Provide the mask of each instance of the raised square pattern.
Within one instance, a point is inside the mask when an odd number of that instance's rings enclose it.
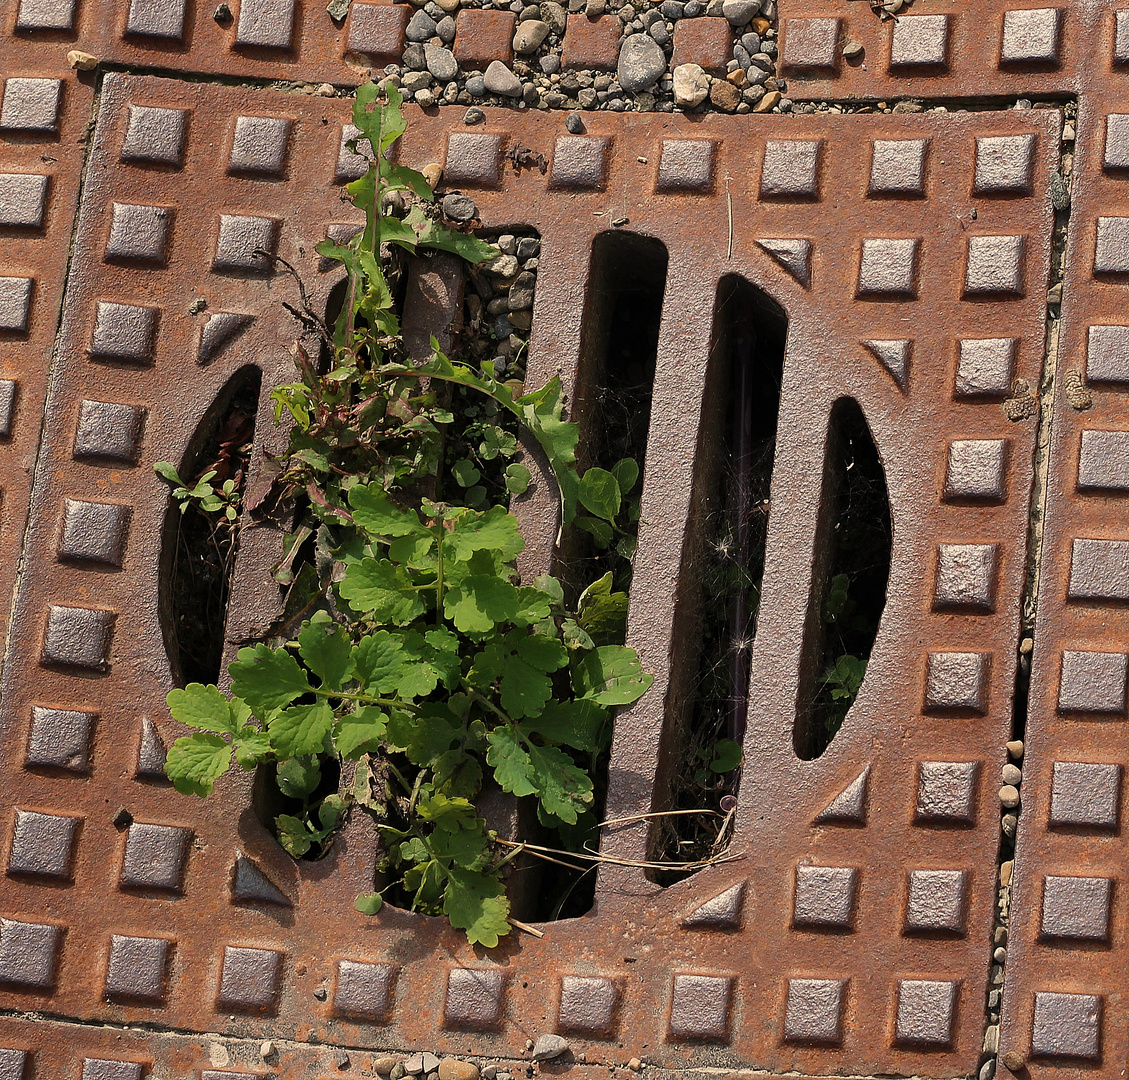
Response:
[[[906,933],[940,933],[954,935],[964,935],[968,894],[968,878],[965,871],[956,869],[914,869],[907,874],[907,894],[904,927]]]
[[[17,30],[41,30],[70,31],[74,29],[77,0],[20,0],[18,8],[15,26]]]
[[[411,13],[408,5],[381,3],[362,3],[354,2],[350,10],[347,42],[349,51],[363,53],[375,60],[387,63],[397,62],[404,45],[404,33]]]
[[[104,988],[105,998],[116,1001],[135,1001],[157,1005],[165,999],[168,966],[173,943],[164,938],[134,937],[115,934],[111,936],[110,953]]]
[[[819,172],[823,140],[770,140],[766,142],[761,176],[760,191],[761,198],[819,198]]]
[[[1031,1046],[1032,1054],[1037,1057],[1062,1057],[1097,1061],[1101,1053],[1102,998],[1096,995],[1052,992],[1035,993]]]
[[[0,173],[0,226],[36,229],[43,227],[50,176],[33,173]]]
[[[950,26],[949,16],[945,14],[901,15],[894,20],[891,36],[890,65],[891,69],[930,67],[940,68],[948,65]]]
[[[127,126],[121,149],[121,157],[123,161],[179,168],[183,166],[189,115],[187,110],[150,106],[130,105]]]
[[[340,1016],[384,1024],[390,1022],[394,1001],[394,993],[397,969],[394,965],[386,963],[373,963],[343,960],[338,963],[337,979],[333,1000],[334,1011]]]
[[[81,819],[77,817],[17,809],[8,865],[8,873],[68,880],[72,878],[75,844]]]
[[[1007,440],[954,440],[949,446],[943,496],[946,501],[966,501],[1003,502],[1006,498]]]
[[[1117,652],[1080,650],[1065,650],[1062,655],[1062,662],[1058,701],[1058,710],[1124,715],[1126,708],[1126,678],[1129,671],[1129,655]]]
[[[1101,763],[1057,761],[1053,765],[1050,809],[1048,818],[1050,826],[1061,828],[1090,828],[1112,831],[1118,828],[1119,818],[1121,766],[1116,763]]]
[[[1074,600],[1129,601],[1129,541],[1086,538],[1078,538],[1073,541],[1072,548],[1068,598]]]
[[[599,976],[579,976],[569,975],[561,978],[557,1028],[557,1032],[578,1034],[593,1038],[612,1038],[616,1034],[621,993],[619,982],[613,979]]]
[[[89,354],[97,360],[114,360],[138,363],[148,363],[152,362],[160,311],[155,307],[106,301],[98,301],[96,308],[95,326]]]
[[[924,709],[931,711],[961,711],[982,715],[987,711],[991,654],[978,652],[932,652],[927,655]]]
[[[957,996],[961,984],[955,981],[905,979],[898,984],[895,1036],[897,1043],[926,1047],[947,1048],[952,1046],[956,1012]]]
[[[1087,380],[1096,383],[1129,384],[1129,326],[1100,324],[1088,327],[1086,373]]]
[[[1059,59],[1061,12],[1055,7],[1025,10],[1011,10],[1004,13],[1000,50],[1000,64],[1056,64]]]
[[[137,460],[147,410],[142,407],[123,403],[84,400],[80,406],[73,453],[76,458],[102,458],[130,463]]]
[[[788,980],[784,1024],[784,1036],[787,1041],[837,1044],[841,1041],[843,1008],[847,981],[842,979],[793,978]]]
[[[714,172],[717,143],[711,140],[664,139],[661,146],[660,157],[656,181],[656,191],[665,193],[681,191],[705,193],[712,192],[714,185]]]
[[[1085,428],[1081,433],[1078,473],[1078,489],[1083,490],[1103,490],[1122,491],[1129,490],[1129,431],[1110,431]]]
[[[502,970],[481,968],[453,968],[448,973],[446,995],[444,1007],[444,1025],[450,1028],[483,1031],[497,1030],[501,1025],[505,1013],[506,975]]]
[[[57,133],[62,94],[62,79],[20,78],[8,78],[4,83],[3,98],[0,102],[0,130],[21,131],[53,134]]]
[[[1111,114],[1106,117],[1103,166],[1108,170],[1118,170],[1129,169],[1129,114]]]
[[[279,219],[266,217],[222,214],[220,218],[213,268],[220,271],[261,274],[271,272],[271,261],[267,256],[276,254],[281,223]]]
[[[113,1059],[91,1058],[85,1058],[82,1065],[81,1080],[141,1080],[144,1065],[140,1062]]]
[[[188,828],[150,823],[133,822],[127,832],[120,881],[122,888],[176,892],[182,891],[189,846],[193,832]]]
[[[1018,338],[993,338],[989,339],[962,339],[959,344],[959,356],[955,384],[955,396],[959,398],[992,397],[1005,397],[1011,389],[1018,345]]]
[[[1104,216],[1097,219],[1094,263],[1094,273],[1099,274],[1118,274],[1129,273],[1129,218]]]
[[[290,138],[294,123],[292,119],[282,117],[238,116],[235,123],[232,146],[228,167],[230,172],[275,177],[284,176]]]
[[[868,192],[872,195],[921,195],[925,194],[926,164],[930,139],[915,139],[873,140],[871,168]],[[908,21],[903,17],[898,25]]]
[[[178,42],[184,39],[186,0],[131,0],[126,26],[126,33]]]
[[[989,612],[994,610],[996,593],[999,544],[939,544],[938,549],[937,574],[934,592],[934,607],[939,609],[958,608]],[[945,654],[931,654],[930,667],[930,680],[933,675],[932,656]]]
[[[977,195],[1029,193],[1032,189],[1036,136],[1032,134],[1011,136],[977,137],[973,189]]]
[[[604,137],[566,136],[559,136],[555,142],[550,174],[550,187],[557,188],[596,191],[603,190],[607,182],[607,162],[611,139]]]
[[[730,977],[690,974],[675,974],[673,979],[671,1009],[668,1027],[668,1039],[674,1041],[704,1041],[727,1042],[729,1038],[734,980]]]
[[[463,184],[488,188],[499,188],[502,181],[502,159],[504,136],[496,133],[450,133],[447,142],[444,176],[449,185]]]
[[[108,667],[110,643],[115,616],[112,611],[51,604],[48,609],[46,628],[41,657],[42,664],[102,671]]]
[[[1025,237],[1021,235],[993,236],[969,236],[964,289],[965,295],[1000,294],[1022,296],[1025,292],[1024,274],[1025,270]]]
[[[862,241],[857,292],[859,296],[874,296],[885,295],[905,297],[915,297],[917,289],[917,269],[920,240],[916,238],[867,238]]]
[[[980,763],[973,761],[922,761],[917,764],[917,798],[914,821],[919,824],[969,826],[975,824]]]
[[[1108,940],[1110,912],[1113,890],[1113,880],[1103,877],[1061,876],[1046,876],[1043,883],[1043,895],[1041,933],[1044,937],[1099,941]]]
[[[233,946],[225,946],[220,984],[216,1002],[218,1009],[269,1014],[276,1012],[281,981],[283,954],[274,950]]]
[[[10,277],[0,276],[0,331],[5,331],[22,334],[28,331],[30,320],[32,298],[35,282],[32,277]]]
[[[131,510],[127,505],[89,502],[81,500],[66,499],[64,503],[63,526],[58,550],[60,558],[96,562],[111,566],[121,567]]]
[[[162,266],[167,263],[171,228],[175,212],[172,208],[161,206],[113,203],[110,232],[105,251],[106,261],[133,261]]]
[[[83,774],[89,770],[94,725],[98,715],[91,712],[33,706],[26,756],[27,765],[59,768]]]
[[[234,43],[238,46],[277,49],[290,49],[293,40],[296,0],[241,0]]]
[[[783,63],[790,68],[833,69],[837,66],[841,19],[830,17],[815,18],[791,18],[783,21]]]
[[[854,925],[859,873],[856,867],[841,867],[798,865],[795,871],[795,884],[793,906],[793,924],[798,927],[818,927],[850,930]]]
[[[0,918],[0,983],[40,991],[49,991],[54,989],[58,956],[64,934],[63,926],[35,923]]]

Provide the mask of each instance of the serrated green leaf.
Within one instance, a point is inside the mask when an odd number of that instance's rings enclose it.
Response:
[[[271,713],[311,690],[308,680],[294,657],[283,649],[273,649],[262,643],[238,650],[237,660],[229,666],[234,696],[244,699],[260,719],[267,719]]]
[[[587,773],[577,767],[569,755],[556,747],[548,746],[542,747],[528,742],[527,748],[536,790],[540,801],[547,811],[569,824],[575,824],[578,817],[593,801],[593,781]]]
[[[358,895],[354,901],[354,908],[362,914],[371,915],[378,913],[383,905],[383,899],[380,894],[376,892]]]
[[[406,625],[425,612],[426,608],[406,571],[387,560],[366,558],[347,567],[346,574],[338,586],[339,593],[355,611],[374,614],[378,622]]]
[[[305,664],[320,678],[323,688],[334,690],[341,689],[352,673],[351,644],[345,629],[332,623],[328,613],[322,612],[320,616],[304,624],[298,638],[300,655]]]
[[[356,524],[374,536],[388,538],[427,533],[427,529],[414,511],[399,508],[390,501],[382,488],[375,484],[355,486],[349,490],[348,501]]]
[[[638,700],[653,682],[653,676],[643,672],[635,651],[626,646],[601,646],[584,656],[573,669],[573,686],[578,697],[590,699],[604,705],[626,705]]]
[[[450,866],[451,862],[467,870],[479,870],[488,862],[487,840],[481,829],[467,829],[458,831],[440,830],[433,832],[429,841],[431,850],[438,859]]]
[[[276,766],[276,773],[279,789],[284,795],[300,799],[315,790],[321,779],[321,771],[318,759],[312,755],[287,759]]]
[[[517,588],[495,576],[471,575],[449,589],[444,598],[444,612],[459,631],[469,634],[484,634],[492,630],[496,624],[511,621],[519,610],[519,597]]]
[[[244,727],[237,734],[235,744],[235,758],[238,765],[245,770],[249,770],[274,756],[268,733],[254,728]]]
[[[519,797],[534,794],[538,791],[533,767],[530,757],[514,727],[510,725],[503,725],[487,734],[488,747],[487,762],[494,770],[494,777],[503,790]]]
[[[467,513],[455,518],[444,542],[444,550],[450,553],[455,559],[465,561],[476,551],[485,550],[501,553],[505,559],[511,560],[524,549],[525,543],[520,531],[516,517],[501,506],[495,506],[483,513]]]
[[[290,815],[282,814],[275,818],[276,833],[280,844],[288,854],[295,858],[299,858],[308,852],[315,840],[303,819]]]
[[[165,765],[165,772],[177,790],[183,794],[193,794],[205,797],[211,794],[215,781],[228,769],[231,759],[231,745],[217,734],[196,733],[176,739],[169,750]]]
[[[319,753],[323,750],[325,739],[333,724],[333,711],[325,701],[319,701],[313,704],[293,706],[280,712],[268,722],[268,731],[272,745],[281,759]]]
[[[216,686],[190,682],[184,689],[174,689],[167,694],[166,701],[173,718],[189,727],[219,733],[233,734],[237,730],[238,722],[231,703]]]
[[[461,749],[454,749],[439,755],[433,763],[433,773],[436,789],[446,795],[471,799],[480,791],[482,776],[482,769],[478,760]]]
[[[387,727],[387,715],[376,706],[362,706],[353,713],[348,714],[340,719],[337,726],[335,740],[337,751],[348,760],[354,760],[366,753],[378,753]]]
[[[550,701],[539,714],[523,722],[521,726],[523,731],[535,732],[543,738],[556,743],[561,743],[582,751],[599,752],[606,737],[604,730],[608,725],[608,708],[588,699],[572,701]]]
[[[444,896],[443,909],[453,927],[465,930],[470,944],[480,944],[487,948],[496,947],[500,938],[509,933],[510,927],[508,922],[509,906],[504,887],[497,879],[489,875],[451,867]]]
[[[407,725],[389,725],[389,735],[397,735],[397,741],[404,740],[400,747],[415,765],[428,766],[451,748],[460,736],[460,727],[454,723],[454,717],[437,703],[430,711],[423,711]],[[408,728],[408,738],[404,738],[404,726]]]
[[[357,679],[371,691],[381,694],[390,693],[395,689],[398,681],[410,662],[410,657],[403,653],[403,637],[383,629],[373,634],[364,636],[352,649],[352,659]]]

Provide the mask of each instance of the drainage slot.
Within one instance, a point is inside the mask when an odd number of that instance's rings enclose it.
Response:
[[[832,408],[826,446],[823,504],[816,549],[817,562],[811,595],[816,602],[809,612],[794,739],[795,754],[804,761],[821,757],[835,737],[860,689],[885,605],[892,545],[892,522],[884,468],[862,411],[855,399],[841,397]]]
[[[163,536],[161,564],[161,620],[174,680],[179,687],[191,682],[216,683],[219,679],[224,647],[228,597],[237,551],[237,526],[221,511],[203,511],[199,499],[189,499],[184,511],[174,498],[167,511]],[[190,488],[211,472],[215,472],[207,482],[220,489],[226,480],[234,481],[233,505],[238,507],[252,447],[262,374],[257,367],[247,366],[236,373],[223,388],[199,424],[177,471]]]
[[[728,276],[719,283],[698,453],[695,500],[683,562],[695,576],[675,642],[667,725],[670,742],[666,807],[676,810],[718,809],[724,795],[735,790],[746,723],[750,651],[755,637],[766,542],[771,483],[787,331],[787,314],[769,297],[740,277]],[[661,819],[653,851],[657,860],[686,863],[708,858],[717,842],[720,819],[703,814],[684,814]],[[682,871],[656,871],[651,878],[664,886],[688,876]]]

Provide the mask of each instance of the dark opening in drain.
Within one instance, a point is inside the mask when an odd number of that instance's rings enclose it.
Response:
[[[667,722],[669,794],[660,810],[717,810],[723,796],[735,789],[745,728],[750,655],[755,635],[764,562],[773,464],[787,330],[787,315],[773,300],[741,278],[730,276],[720,282],[715,307],[713,340],[704,396],[693,513],[683,559],[693,581],[675,641]],[[687,813],[663,819],[655,834],[653,858],[666,862],[688,862],[708,858],[718,840],[719,818]],[[651,871],[652,879],[665,886],[686,876],[683,871]]]
[[[172,499],[167,513],[163,535],[161,567],[161,607],[166,646],[177,685],[183,686],[190,682],[215,683],[219,677],[223,654],[229,589],[237,551],[237,527],[221,512],[203,512],[197,499],[189,502],[185,511]],[[234,481],[234,493],[242,494],[252,445],[261,384],[261,371],[252,365],[239,370],[222,389],[200,423],[177,470],[189,486],[213,470],[215,474],[208,482],[218,488],[228,479]]]
[[[581,439],[577,454],[582,468],[613,469],[626,458],[638,465],[639,475],[623,498],[626,509],[605,541],[578,529],[566,532],[556,571],[574,602],[584,589],[607,574],[611,591],[626,593],[630,586],[635,539],[668,263],[667,248],[659,241],[627,232],[602,233],[593,244],[583,321],[577,397],[570,417],[580,425]],[[580,916],[592,907],[597,879],[593,865],[579,871],[554,863],[544,863],[538,868],[541,878],[530,906],[531,917],[542,921]],[[603,751],[589,765],[595,784],[595,801],[588,827],[565,840],[574,849],[583,843],[594,850],[599,840],[595,824],[603,817],[607,788],[607,751]],[[597,644],[622,644],[626,630],[625,619],[592,633]]]
[[[884,468],[862,410],[853,398],[840,398],[833,407],[827,435],[820,535],[817,539],[817,572],[813,579],[813,606],[810,610],[793,747],[798,757],[807,761],[822,755],[838,732],[861,687],[886,600],[892,544],[892,521]]]

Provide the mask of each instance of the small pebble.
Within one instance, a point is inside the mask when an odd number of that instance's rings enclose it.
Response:
[[[226,23],[231,21],[232,15],[229,7],[226,3],[222,3],[216,7],[213,13],[213,17],[214,21],[221,24]]]
[[[1017,816],[1013,814],[1005,814],[1001,819],[1001,828],[1004,835],[1011,839],[1015,837],[1018,821]]]
[[[1033,649],[1033,639],[1029,637],[1025,637],[1021,642],[1019,648],[1020,655],[1027,655],[1031,653]]]
[[[230,1064],[230,1055],[226,1047],[221,1044],[216,1042],[211,1042],[208,1048],[209,1060],[212,1066],[216,1068],[224,1068]]]
[[[1007,953],[1005,947],[999,947],[994,950],[993,957],[995,961],[1002,964],[1006,962]]]
[[[1024,753],[1024,744],[1022,740],[1015,740],[1007,742],[1006,747],[1011,757],[1017,760],[1022,760]]]
[[[467,109],[463,119],[464,124],[468,125],[473,125],[482,122],[485,118],[485,114],[482,109],[476,107],[472,107]]]
[[[376,1059],[373,1063],[373,1068],[376,1073],[383,1077],[388,1077],[397,1065],[400,1065],[400,1059],[393,1056],[385,1056]]]
[[[842,52],[843,57],[849,61],[857,59],[862,57],[865,51],[864,46],[859,42],[851,40],[844,45]]]
[[[641,1060],[634,1056],[627,1064],[628,1069],[635,1072],[639,1072],[642,1070],[643,1064]]]
[[[67,53],[67,61],[70,67],[77,70],[86,71],[92,70],[97,67],[99,61],[97,57],[90,53],[78,50],[72,50]]]
[[[582,118],[579,112],[573,111],[567,115],[565,125],[567,130],[573,134],[580,134],[584,132],[585,126]]]
[[[458,194],[448,194],[441,199],[442,213],[452,220],[461,223],[471,222],[477,215],[478,211],[475,202],[469,196]]]
[[[1001,885],[1006,886],[1010,884],[1013,870],[1013,861],[1009,861],[1001,862],[999,876]]]
[[[570,1044],[561,1036],[554,1034],[544,1034],[539,1036],[533,1047],[533,1058],[537,1061],[546,1061],[555,1059],[567,1053],[570,1049]]]
[[[262,1059],[267,1060],[274,1052],[274,1045],[272,1041],[266,1040],[261,1043],[259,1052]]]
[[[1024,1056],[1018,1052],[1013,1050],[1005,1053],[1001,1058],[1002,1064],[1012,1072],[1021,1072],[1025,1067],[1026,1062]]]
[[[389,1080],[401,1080],[406,1074],[403,1062],[398,1061],[393,1068],[389,1075]]]
[[[996,1070],[996,1062],[994,1057],[986,1061],[981,1068],[978,1076],[978,1080],[993,1080]]]
[[[319,1001],[325,1001],[328,996],[327,990],[323,987],[318,987],[313,992],[313,996]]]
[[[1009,763],[1001,769],[1001,777],[1004,784],[1007,785],[1018,787],[1022,779],[1022,774],[1020,769],[1013,764]]]
[[[483,1068],[481,1072],[482,1080],[495,1080],[499,1072],[497,1065],[490,1064]]]
[[[478,1067],[473,1063],[453,1058],[446,1058],[440,1064],[438,1070],[438,1080],[479,1080],[480,1074]]]
[[[1020,795],[1018,789],[1011,785],[1005,785],[1000,788],[999,797],[1001,805],[1007,808],[1014,808],[1019,806],[1020,802]]]

